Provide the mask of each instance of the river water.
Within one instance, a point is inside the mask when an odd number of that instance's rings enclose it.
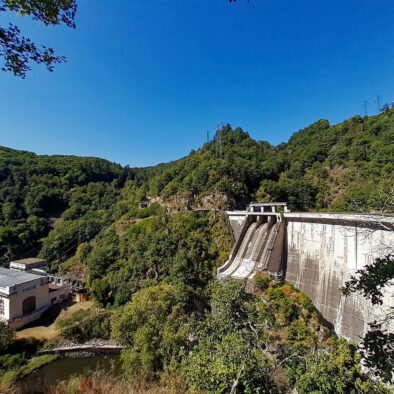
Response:
[[[87,377],[92,375],[96,369],[105,371],[114,375],[121,375],[121,362],[118,354],[99,354],[86,357],[80,357],[76,358],[68,357],[62,357],[52,363],[46,365],[30,374],[17,383],[19,393],[38,393],[47,392],[50,386],[55,386],[58,381],[66,380],[72,376],[82,374]]]

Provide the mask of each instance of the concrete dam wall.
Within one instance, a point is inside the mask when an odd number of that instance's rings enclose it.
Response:
[[[394,288],[386,288],[384,292],[384,302],[382,306],[374,307],[361,296],[343,297],[339,290],[350,276],[378,257],[393,253],[394,245],[394,216],[346,214],[316,213],[254,213],[243,211],[237,212],[227,212],[236,242],[229,259],[218,271],[218,278],[230,276],[237,279],[252,279],[257,272],[266,270],[283,277],[310,297],[322,316],[337,334],[355,342],[359,341],[368,328],[368,323],[386,314],[394,304]]]

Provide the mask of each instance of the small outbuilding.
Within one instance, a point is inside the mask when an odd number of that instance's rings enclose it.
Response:
[[[10,268],[11,269],[23,271],[36,271],[45,273],[47,264],[47,261],[43,259],[37,258],[25,258],[27,259],[14,260],[16,261],[11,261],[9,266]]]
[[[84,289],[77,290],[74,295],[74,298],[76,302],[84,302],[89,301],[90,297],[90,293],[88,289],[84,288]]]

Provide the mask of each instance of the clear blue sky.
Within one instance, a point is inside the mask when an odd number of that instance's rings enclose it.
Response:
[[[375,95],[380,94],[385,102],[394,100],[394,0],[249,0],[238,0],[236,4],[223,0],[108,0],[94,1],[80,0],[75,29],[45,27],[28,19],[2,15],[0,23],[11,21],[19,25],[34,41],[53,47],[68,58],[68,63],[57,67],[54,73],[48,73],[42,66],[35,66],[24,81],[0,71],[0,145],[47,154],[59,153],[102,157],[129,166],[143,166],[176,159],[199,147],[205,142],[207,129],[213,133],[218,122],[229,122],[233,127],[240,126],[254,138],[276,144],[288,140],[292,133],[321,118],[337,123],[356,114],[363,114],[362,101],[369,100],[369,114],[376,114]]]

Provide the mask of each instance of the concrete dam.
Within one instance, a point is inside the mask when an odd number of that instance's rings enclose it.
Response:
[[[368,329],[368,323],[378,319],[387,314],[394,305],[394,289],[389,287],[384,288],[383,305],[373,307],[370,302],[360,295],[344,297],[339,290],[353,273],[378,258],[394,252],[394,216],[385,216],[368,214],[306,213],[298,213],[288,212],[285,203],[269,204],[269,203],[250,204],[246,211],[228,211],[227,213],[234,236],[235,244],[227,262],[218,269],[218,278],[231,277],[237,279],[253,280],[257,272],[267,271],[279,279],[284,278],[309,296],[322,316],[338,335],[357,343]],[[283,206],[284,212],[276,212],[278,206]],[[385,327],[393,331],[394,327]]]

